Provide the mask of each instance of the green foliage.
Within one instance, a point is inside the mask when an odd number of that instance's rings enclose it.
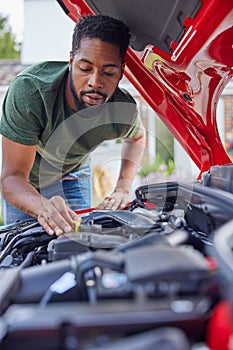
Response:
[[[18,60],[20,57],[20,43],[17,43],[10,27],[8,23],[8,17],[5,17],[0,14],[0,59],[14,59]]]
[[[138,175],[141,177],[145,177],[149,175],[150,174],[156,173],[160,173],[166,178],[173,174],[175,170],[175,165],[173,160],[171,159],[170,159],[165,162],[158,153],[157,155],[156,153],[155,161],[152,163],[146,163],[143,167],[139,172]]]
[[[156,140],[156,153],[160,154],[163,159],[167,161],[171,158],[173,157],[174,151],[174,139],[171,133],[170,132],[160,119],[157,119],[156,122],[157,135]]]

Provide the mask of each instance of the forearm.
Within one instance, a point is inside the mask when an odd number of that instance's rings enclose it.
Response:
[[[104,199],[98,206],[98,208],[103,209],[112,209],[112,210],[125,208],[130,198],[131,186],[141,162],[144,153],[145,141],[145,132],[143,128],[142,128],[135,138],[132,140],[123,141],[121,166],[118,179],[114,190],[111,194],[104,198]]]
[[[74,221],[78,223],[81,219],[75,212],[68,207],[64,199],[60,196],[54,196],[48,199],[43,197],[28,181],[29,175],[35,160],[37,145],[31,146],[22,145],[3,137],[2,147],[3,148],[1,186],[2,194],[6,201],[30,216],[35,217],[47,233],[59,235],[65,232],[70,232],[74,226]]]
[[[126,193],[130,193],[131,189],[132,183],[137,173],[138,167],[136,164],[130,161],[122,160],[121,164],[121,168],[119,174],[114,190],[116,191],[120,190],[125,192]]]
[[[76,213],[67,206],[64,199],[59,196],[53,196],[52,198],[48,199],[44,197],[22,177],[14,175],[9,175],[2,180],[2,193],[6,201],[8,202],[20,210],[33,217],[35,217],[48,234],[53,235],[53,234],[60,235],[65,232],[70,232],[81,219]]]
[[[3,179],[2,178],[1,185],[2,195],[5,199],[5,200],[18,209],[27,214],[33,217],[37,218],[43,204],[43,200],[45,200],[35,188],[23,178],[19,176],[15,175],[9,175]]]
[[[140,168],[144,152],[145,146],[145,132],[142,128],[140,136],[137,140],[124,140],[122,147],[122,157],[121,166],[118,179],[116,185],[115,190],[120,189],[130,193],[130,188],[139,168]]]

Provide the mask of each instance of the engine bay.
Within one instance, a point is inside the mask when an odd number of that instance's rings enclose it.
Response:
[[[112,349],[130,339],[130,345],[134,339],[148,342],[150,332],[155,331],[151,339],[160,339],[168,328],[174,336],[172,343],[178,338],[179,350],[182,342],[190,349],[196,344],[206,341],[209,320],[213,309],[221,299],[223,282],[219,276],[218,265],[213,253],[215,246],[212,235],[222,228],[224,222],[229,222],[233,214],[232,195],[225,191],[208,188],[199,182],[188,184],[170,182],[139,187],[135,192],[135,198],[125,210],[94,210],[83,215],[79,231],[59,236],[49,236],[34,219],[1,227],[0,278],[1,287],[0,298],[1,323],[5,330],[1,339],[1,349],[11,349],[20,340],[19,350],[31,345],[31,338],[28,333],[33,334],[33,349],[57,349],[58,343],[61,349],[70,349],[66,344],[71,334],[76,349]],[[60,333],[64,334],[61,340]]]

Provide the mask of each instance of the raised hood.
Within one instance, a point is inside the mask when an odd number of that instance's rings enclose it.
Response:
[[[218,100],[224,88],[232,77],[233,73],[233,0],[162,0],[57,0],[67,15],[76,22],[80,15],[98,13],[106,14],[124,21],[129,27],[132,34],[131,46],[128,51],[126,59],[127,67],[125,72],[126,76],[157,114],[193,160],[201,172],[208,170],[211,165],[232,163],[223,146],[219,134],[216,119],[216,108]]]

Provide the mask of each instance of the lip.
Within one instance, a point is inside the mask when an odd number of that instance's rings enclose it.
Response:
[[[89,105],[98,105],[103,103],[105,99],[104,98],[104,97],[98,94],[86,94],[82,96],[83,100],[83,101]]]

